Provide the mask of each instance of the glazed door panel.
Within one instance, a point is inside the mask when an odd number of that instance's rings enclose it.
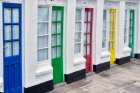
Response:
[[[85,26],[84,39],[85,37],[84,42],[84,55],[86,59],[86,72],[91,72],[92,70],[92,32],[93,18],[93,8],[85,8],[85,19],[84,24]]]
[[[52,9],[52,33],[51,31],[52,35],[52,46],[51,44],[52,48],[52,60],[53,72],[54,84],[55,84],[59,83],[63,81],[63,21],[64,9],[63,7],[53,6]]]
[[[21,19],[21,6],[22,5],[18,4],[3,3],[3,52],[4,58],[3,56],[4,62],[4,93],[22,93],[22,51],[21,44],[22,46],[21,37]]]
[[[132,50],[131,51],[131,57],[134,58],[135,57],[134,50],[134,34],[135,26],[134,28],[135,24],[135,11],[132,9],[129,11],[130,13],[129,17],[130,15],[129,19],[130,17],[129,22],[130,20],[129,25],[129,46]]]
[[[109,42],[110,56],[110,64],[114,64],[115,62],[115,41],[116,27],[116,14],[117,10],[115,9],[110,9],[109,12],[110,21],[110,25],[109,28],[110,26],[109,37]]]

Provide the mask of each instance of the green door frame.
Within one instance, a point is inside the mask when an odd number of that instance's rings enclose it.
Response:
[[[63,29],[64,13],[64,7],[56,6],[52,6],[52,33],[51,31],[52,39],[52,47],[51,45],[52,49],[52,58],[53,74],[53,80],[54,84],[57,84],[63,82],[64,75],[63,72]]]
[[[134,9],[130,9],[129,12],[130,13],[129,18],[130,23],[129,24],[129,46],[132,50],[131,51],[131,56],[130,54],[131,58],[133,58],[135,57],[134,48],[134,38],[135,26],[134,28],[135,24],[135,10]]]

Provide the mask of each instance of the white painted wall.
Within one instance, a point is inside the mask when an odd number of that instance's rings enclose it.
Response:
[[[53,76],[52,78],[52,74],[51,57],[51,42],[49,42],[49,59],[45,61],[41,62],[38,62],[37,59],[37,28],[38,24],[37,26],[38,10],[37,12],[38,8],[38,5],[42,3],[43,2],[38,2],[38,0],[25,0],[25,24],[26,22],[25,27],[25,88],[26,88],[42,83],[47,81],[52,80]],[[49,41],[51,38],[51,32],[49,35]],[[50,18],[48,19],[51,19],[51,15],[49,15]],[[51,30],[52,29],[49,29],[49,33]],[[48,21],[51,23],[51,20]],[[49,24],[49,28],[51,28],[50,26]],[[49,7],[51,7],[50,5]]]
[[[137,14],[138,18],[138,24],[137,37],[137,43],[136,41],[137,45],[137,49],[136,54],[140,54],[140,35],[139,37],[140,33],[140,17],[139,19],[140,13],[140,0],[138,3],[138,16]]]

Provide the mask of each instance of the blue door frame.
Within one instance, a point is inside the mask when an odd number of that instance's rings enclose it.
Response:
[[[3,58],[4,66],[3,64],[4,74],[4,93],[22,93],[22,39],[22,23],[22,13],[21,4],[9,3],[3,3]]]

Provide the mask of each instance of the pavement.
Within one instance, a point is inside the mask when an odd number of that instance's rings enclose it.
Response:
[[[98,74],[92,73],[87,74],[87,78],[73,83],[72,84],[68,84],[64,83],[57,85],[55,85],[55,89],[48,93],[140,93],[140,60],[136,60],[132,62],[130,62],[128,63],[120,66],[116,65],[112,65],[110,70],[105,71]]]

